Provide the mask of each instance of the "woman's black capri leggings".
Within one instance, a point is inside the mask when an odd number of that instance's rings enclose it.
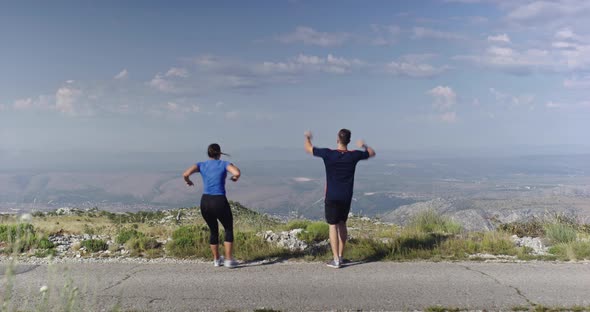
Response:
[[[225,195],[213,195],[203,194],[201,200],[201,213],[210,230],[210,244],[215,245],[219,244],[219,229],[217,220],[219,220],[223,226],[225,231],[225,242],[233,242],[233,217],[229,203]]]

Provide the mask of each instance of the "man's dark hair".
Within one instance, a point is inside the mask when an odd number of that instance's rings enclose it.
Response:
[[[346,145],[350,143],[351,137],[351,131],[347,129],[341,129],[338,133],[338,138],[340,143]]]

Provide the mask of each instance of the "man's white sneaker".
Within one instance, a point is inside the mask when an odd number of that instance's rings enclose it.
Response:
[[[234,268],[236,267],[238,263],[233,259],[229,259],[224,261],[224,266],[228,268]]]
[[[220,258],[213,261],[214,267],[218,267],[223,266],[224,262],[223,256],[222,258],[221,256]]]
[[[341,268],[341,266],[340,261],[333,260],[327,263],[328,268],[329,267],[334,268]]]

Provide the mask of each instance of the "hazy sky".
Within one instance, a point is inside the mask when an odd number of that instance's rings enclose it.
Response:
[[[259,146],[300,147],[304,130],[312,129],[317,145],[333,145],[338,128],[351,128],[354,138],[364,137],[370,145],[384,149],[443,148],[463,147],[472,148],[517,145],[587,144],[590,125],[590,1],[510,1],[488,0],[378,1],[276,1],[37,1],[0,2],[0,150],[16,153],[22,150],[55,151],[85,149],[128,151],[179,151],[217,141],[229,150]]]

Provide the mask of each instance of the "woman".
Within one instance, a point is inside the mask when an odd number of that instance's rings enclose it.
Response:
[[[189,178],[194,172],[200,172],[203,180],[203,193],[200,206],[202,215],[210,230],[210,245],[214,260],[214,266],[218,267],[223,264],[225,267],[234,268],[238,263],[232,258],[233,238],[233,218],[230,206],[226,197],[225,182],[228,170],[233,175],[230,180],[237,182],[241,174],[239,168],[229,162],[220,159],[221,155],[229,155],[222,153],[219,145],[214,143],[208,146],[208,155],[210,159],[196,164],[186,170],[183,175],[185,181],[188,186],[194,186],[193,182]],[[219,235],[218,220],[223,225],[225,232],[224,246],[225,252],[225,262],[219,255],[218,244],[219,246]]]

